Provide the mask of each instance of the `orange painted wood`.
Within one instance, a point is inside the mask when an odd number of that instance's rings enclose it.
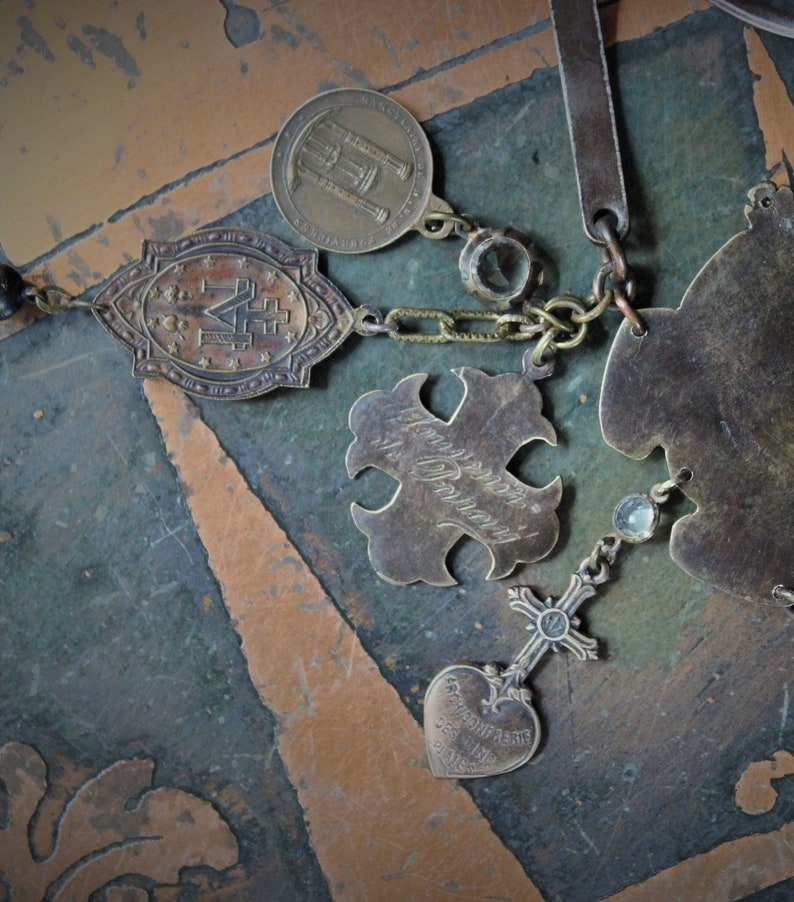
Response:
[[[4,62],[2,160],[7,186],[5,202],[18,212],[12,235],[3,237],[8,255],[21,262],[44,254],[51,246],[80,233],[194,173],[243,153],[272,138],[286,115],[314,93],[328,86],[353,84],[376,88],[397,84],[523,28],[542,15],[543,0],[527,4],[493,4],[477,0],[428,7],[422,0],[393,4],[341,0],[329,16],[312,0],[259,6],[260,38],[236,48],[223,31],[226,13],[222,4],[147,0],[134,6],[84,0],[78,3],[4,3],[0,11],[0,58]],[[261,170],[257,194],[267,191],[266,168]]]
[[[758,78],[754,85],[754,101],[766,147],[766,163],[774,181],[778,184],[788,184],[788,175],[783,164],[784,155],[788,153],[789,159],[794,149],[794,108],[783,83],[757,32],[748,28],[745,32],[749,66]]]
[[[335,898],[403,901],[407,899],[514,899],[521,902],[540,902],[541,896],[514,857],[501,843],[467,794],[453,783],[434,779],[427,770],[423,734],[394,689],[388,684],[288,538],[252,492],[211,431],[202,423],[194,406],[181,392],[164,382],[146,382],[146,394],[182,483],[183,491],[242,646],[252,681],[263,703],[278,718],[278,749],[303,808],[312,843]],[[250,536],[257,536],[257,554],[251,555]]]
[[[557,62],[550,31],[521,32],[546,18],[546,0],[493,4],[473,0],[434,7],[420,0],[338,3],[337,15],[317,21],[314,0],[293,0],[279,8],[259,6],[264,37],[237,49],[225,37],[222,5],[144,0],[133,8],[91,0],[32,4],[7,0],[0,4],[0,164],[8,200],[0,241],[11,258],[22,264],[61,249],[34,273],[77,290],[101,281],[137,252],[141,238],[183,235],[268,192],[269,143],[283,118],[316,90],[337,83],[389,89],[422,120],[454,108]],[[166,385],[148,384],[147,395],[180,472],[198,528],[242,640],[252,680],[282,726],[280,750],[306,812],[311,838],[335,894],[346,897],[418,898],[421,885],[441,893],[446,879],[465,883],[466,892],[539,899],[532,882],[500,844],[465,792],[430,779],[424,770],[421,732],[305,566],[183,397]],[[786,852],[791,830],[742,838],[680,864],[614,897],[621,900],[674,898],[719,880],[713,899],[734,899],[750,891],[745,872],[763,872],[766,886],[792,875]],[[792,107],[756,34],[747,31],[749,64],[760,77],[754,98],[772,170],[792,143]],[[621,0],[602,14],[607,41],[629,40],[709,5],[701,1]],[[241,548],[231,541],[253,522],[268,536],[269,552],[254,571],[240,565]],[[362,734],[378,736],[398,722],[397,750],[389,756],[379,741],[356,744],[342,700],[355,707]],[[365,887],[350,880],[361,860],[377,862]],[[314,755],[343,743],[350,755]],[[739,858],[747,863],[744,872],[732,867]],[[23,322],[2,325],[6,335]],[[27,19],[40,44],[20,19]]]
[[[105,279],[136,254],[142,238],[177,238],[229,213],[269,191],[270,143],[285,117],[316,91],[336,85],[355,85],[389,90],[422,121],[557,63],[550,30],[532,31],[548,18],[547,0],[493,5],[477,0],[428,8],[419,0],[397,5],[381,0],[362,5],[353,0],[335,6],[335,15],[319,17],[313,0],[297,0],[261,11],[261,39],[238,48],[225,37],[222,5],[142,2],[134,10],[94,0],[29,9],[25,0],[0,5],[0,63],[6,71],[0,89],[4,125],[0,135],[0,170],[6,174],[8,207],[15,210],[13,228],[4,227],[0,240],[8,257],[20,267],[70,242],[40,269],[41,277],[77,292]],[[703,8],[703,0],[676,0],[662,5],[644,0],[626,1],[604,13],[607,40],[628,40]],[[21,40],[23,19],[40,39],[39,52]]]

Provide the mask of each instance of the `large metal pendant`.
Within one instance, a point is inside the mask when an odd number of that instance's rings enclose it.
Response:
[[[134,355],[133,375],[162,378],[195,395],[223,399],[251,398],[279,387],[308,387],[310,368],[333,351],[353,329],[354,310],[340,290],[317,271],[317,251],[293,249],[266,235],[234,229],[219,229],[197,233],[175,242],[144,242],[140,260],[123,269],[97,296],[95,316]]]
[[[693,477],[681,487],[698,509],[674,524],[670,544],[671,557],[689,574],[731,593],[765,603],[791,604],[794,581],[794,418],[794,196],[791,189],[766,182],[752,189],[746,213],[751,228],[735,236],[708,262],[687,291],[678,309],[641,310],[649,333],[637,338],[624,322],[617,335],[606,367],[601,402],[601,420],[605,441],[627,455],[641,459],[659,445],[665,449],[671,475],[688,468]]]

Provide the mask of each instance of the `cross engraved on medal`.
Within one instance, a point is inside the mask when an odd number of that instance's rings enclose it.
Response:
[[[234,229],[203,231],[175,242],[144,242],[141,259],[122,270],[98,295],[96,317],[134,356],[134,375],[162,378],[197,396],[220,398],[249,398],[265,393],[277,387],[307,387],[311,367],[332,352],[353,329],[354,311],[343,294],[317,271],[317,251],[293,249],[266,235]]]
[[[401,486],[387,506],[373,512],[354,504],[352,510],[355,523],[369,538],[369,558],[380,577],[395,584],[406,584],[420,580],[436,586],[456,584],[445,563],[448,552],[465,534],[476,539],[490,551],[492,563],[488,579],[507,577],[519,562],[532,562],[545,556],[556,543],[559,528],[555,511],[563,492],[559,476],[543,489],[527,485],[504,469],[519,448],[536,438],[555,445],[556,437],[551,423],[541,415],[541,396],[534,381],[549,374],[550,367],[534,367],[526,355],[524,372],[490,376],[468,366],[454,371],[467,389],[455,414],[448,423],[436,417],[423,404],[419,393],[427,375],[418,373],[405,378],[391,391],[378,390],[362,396],[350,411],[350,428],[356,437],[347,453],[347,469],[351,478],[367,467],[377,467],[399,481]]]

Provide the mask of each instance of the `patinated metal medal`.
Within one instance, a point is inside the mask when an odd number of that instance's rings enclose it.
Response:
[[[278,387],[307,387],[311,367],[332,352],[354,328],[354,312],[343,293],[317,271],[317,251],[293,249],[266,235],[234,229],[204,231],[175,242],[144,242],[141,259],[122,270],[99,294],[94,305],[95,315],[113,336],[134,353],[133,374],[164,379],[195,395],[223,399],[256,397]]]
[[[640,544],[652,536],[659,522],[659,506],[667,500],[672,490],[690,476],[684,472],[677,480],[654,486],[649,494],[632,494],[621,500],[613,514],[614,531],[601,539],[572,575],[567,589],[559,599],[549,597],[542,601],[529,587],[519,586],[508,589],[509,607],[529,618],[526,628],[531,637],[507,667],[492,663],[481,666],[465,663],[448,666],[434,677],[425,694],[424,723],[429,768],[435,777],[460,779],[492,776],[518,769],[534,755],[540,740],[540,721],[532,703],[532,693],[526,679],[548,652],[569,651],[581,662],[598,659],[598,641],[580,631],[576,611],[583,602],[595,595],[599,587],[610,579],[610,570],[623,543]]]
[[[519,230],[480,228],[472,218],[457,215],[448,203],[432,193],[433,160],[429,142],[419,123],[404,107],[381,93],[360,89],[340,89],[317,95],[295,111],[282,128],[275,143],[271,165],[271,180],[274,199],[282,215],[297,233],[322,249],[345,253],[363,253],[387,246],[413,229],[430,239],[442,239],[453,233],[466,240],[459,262],[461,278],[468,291],[501,311],[532,295],[541,278],[541,254],[529,237]]]
[[[355,438],[347,453],[347,469],[351,478],[369,466],[378,468],[401,482],[397,492],[385,507],[374,512],[353,504],[354,523],[369,537],[369,557],[377,574],[396,585],[422,581],[439,586],[456,584],[445,564],[446,555],[464,534],[475,538],[491,552],[489,580],[508,576],[519,563],[541,559],[553,548],[559,534],[556,513],[563,489],[559,477],[543,488],[533,488],[504,469],[519,448],[535,439],[557,444],[554,428],[541,413],[541,395],[534,382],[550,373],[552,366],[535,366],[526,352],[523,372],[491,376],[470,367],[454,371],[467,389],[455,415],[448,421],[440,420],[424,406],[419,393],[427,374],[415,374],[402,380],[394,389],[373,391],[360,398],[350,411],[350,426]]]
[[[628,217],[596,4],[570,0],[551,0],[585,233],[602,251],[604,262],[593,285],[610,278],[612,299],[626,317],[615,339],[603,381],[600,422],[607,442],[630,456],[644,457],[659,445],[665,449],[672,478],[644,495],[627,496],[614,511],[613,532],[603,538],[576,571],[562,598],[541,600],[528,586],[509,589],[510,606],[529,617],[530,638],[510,665],[457,663],[442,670],[429,684],[424,705],[428,763],[435,776],[461,778],[491,776],[513,770],[529,760],[539,744],[540,726],[527,679],[547,651],[570,650],[583,662],[597,657],[597,643],[578,629],[576,610],[607,578],[621,544],[647,540],[659,523],[658,506],[676,487],[694,501],[698,509],[674,525],[670,541],[671,557],[689,573],[737,595],[771,604],[794,605],[794,516],[790,502],[794,455],[790,417],[794,372],[794,317],[790,314],[794,279],[794,194],[767,181],[750,192],[749,229],[733,238],[704,266],[677,310],[633,310],[634,279],[621,247]]]
[[[729,592],[756,601],[789,605],[794,601],[794,515],[790,497],[794,476],[794,443],[792,421],[794,384],[794,197],[791,189],[765,182],[750,191],[746,214],[751,227],[732,238],[704,267],[686,293],[678,309],[641,310],[648,334],[635,337],[625,323],[617,334],[605,372],[601,402],[602,429],[607,442],[630,457],[642,458],[659,446],[664,447],[671,473],[687,467],[693,476],[683,489],[698,509],[674,524],[670,541],[671,556],[687,573]]]
[[[411,229],[423,229],[428,214],[440,212],[452,213],[452,207],[432,194],[432,158],[429,143],[419,124],[409,112],[385,95],[369,90],[341,89],[317,95],[295,111],[280,131],[273,150],[271,173],[273,196],[282,215],[298,233],[323,249],[349,253],[371,251],[389,244]]]
[[[426,692],[424,714],[429,768],[436,777],[463,778],[488,776],[508,772],[525,764],[534,754],[540,740],[540,721],[531,702],[532,694],[525,682],[531,670],[548,650],[566,647],[582,660],[597,658],[596,641],[578,631],[579,620],[572,615],[580,604],[595,593],[596,581],[584,568],[574,574],[568,590],[559,601],[541,600],[526,586],[509,589],[510,607],[529,616],[531,639],[508,668],[502,669],[493,663],[482,667],[464,664],[447,667],[434,677]]]

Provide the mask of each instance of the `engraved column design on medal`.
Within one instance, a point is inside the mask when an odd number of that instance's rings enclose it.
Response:
[[[381,169],[386,168],[401,181],[408,180],[414,169],[412,163],[381,147],[368,137],[335,121],[331,115],[322,115],[312,122],[301,141],[292,152],[288,169],[289,190],[294,192],[298,189],[301,179],[305,179],[328,195],[366,214],[379,225],[385,223],[391,212],[390,208],[367,198],[366,194],[382,180]]]
[[[285,124],[277,138],[273,152],[271,174],[274,200],[283,216],[297,232],[320,248],[354,254],[383,247],[413,228],[421,228],[428,211],[451,210],[448,204],[432,195],[432,157],[428,140],[417,121],[400,104],[372,90],[340,89],[318,95],[299,108]]]

